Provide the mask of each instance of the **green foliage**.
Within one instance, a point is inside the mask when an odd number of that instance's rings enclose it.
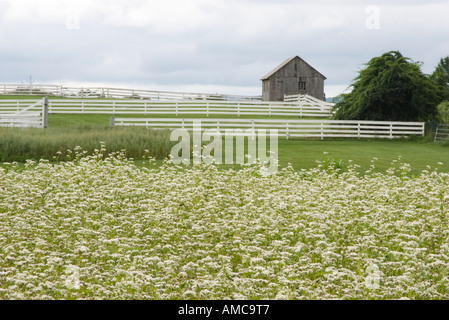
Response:
[[[449,100],[449,56],[448,56],[444,58],[441,58],[439,63],[436,68],[433,74],[432,73],[432,78],[436,84],[438,88],[440,96],[442,101],[446,101]]]
[[[437,108],[438,110],[438,119],[439,123],[449,124],[449,102],[443,102],[439,104]]]
[[[434,119],[437,115],[436,105],[440,102],[435,82],[428,76],[422,73],[419,63],[414,62],[397,51],[392,51],[370,60],[354,80],[352,92],[343,95],[342,100],[335,105],[335,118],[345,120],[367,120],[390,121],[426,121]]]
[[[347,171],[347,167],[345,162],[344,160],[333,157],[329,157],[327,152],[323,152],[323,160],[321,161],[317,161],[318,165],[319,163],[319,168],[323,169],[329,172],[335,172],[338,174]]]

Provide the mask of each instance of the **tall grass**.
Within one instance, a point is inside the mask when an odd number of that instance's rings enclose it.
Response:
[[[0,128],[0,161],[5,162],[9,162],[14,161],[23,162],[28,159],[33,159],[37,160],[42,159],[54,160],[55,155],[60,160],[67,159],[70,154],[70,151],[79,146],[90,154],[101,147],[101,142],[105,143],[108,151],[111,152],[126,150],[125,156],[137,159],[144,156],[150,156],[158,159],[162,159],[168,157],[173,143],[169,141],[170,135],[169,130],[149,130],[145,128],[111,128],[103,127],[83,126],[81,127],[53,128],[44,129],[30,128],[23,129],[19,128]]]

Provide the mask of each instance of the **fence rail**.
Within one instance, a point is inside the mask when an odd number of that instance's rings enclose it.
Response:
[[[261,96],[233,95],[226,94],[194,93],[149,90],[139,89],[115,88],[109,87],[68,87],[59,85],[23,84],[0,84],[0,94],[7,95],[43,95],[56,96],[70,98],[112,98],[131,99],[162,100],[210,100],[233,101],[247,100],[254,101],[261,101]]]
[[[264,116],[268,117],[275,116],[316,117],[329,117],[331,114],[330,108],[312,104],[302,103],[267,102],[257,101],[242,101],[238,102],[222,101],[188,101],[184,100],[163,102],[157,101],[135,100],[105,100],[97,99],[93,100],[85,99],[50,99],[48,103],[48,112],[51,114],[109,114],[113,115],[122,114],[151,115],[164,114],[177,116],[190,114],[192,115],[199,114],[207,116],[214,115],[243,116],[247,115],[256,116]],[[13,113],[18,112],[33,103],[40,100],[0,100],[0,113]]]
[[[284,102],[293,102],[306,104],[310,104],[319,105],[323,107],[331,108],[336,104],[326,101],[320,100],[312,96],[305,94],[300,94],[296,95],[284,95]]]
[[[442,124],[438,124],[435,134],[434,141],[436,143],[447,141],[449,141],[449,125]]]
[[[216,129],[220,131],[227,129],[249,129],[254,130],[267,129],[277,129],[279,136],[287,138],[287,139],[296,137],[333,138],[343,137],[344,138],[387,138],[391,139],[413,135],[424,135],[424,122],[388,122],[380,121],[310,120],[269,120],[256,119],[252,120],[246,119],[208,119],[152,118],[117,118],[111,117],[111,126],[141,126],[154,129],[174,129],[181,128],[189,130],[193,130],[194,124],[200,122],[202,128],[209,129]]]
[[[40,127],[38,128],[46,127],[48,119],[47,116],[48,106],[46,98],[39,100],[0,100],[0,127]]]
[[[6,114],[7,115],[1,114],[0,115],[0,127],[36,127],[41,128],[42,126],[42,120],[41,113],[36,112],[38,113],[28,113],[24,115]]]

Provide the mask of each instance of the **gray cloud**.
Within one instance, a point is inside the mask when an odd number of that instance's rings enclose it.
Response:
[[[424,62],[423,70],[431,73],[441,57],[449,55],[449,42],[446,34],[449,24],[445,16],[449,5],[449,1],[343,1],[316,0],[312,5],[293,0],[273,1],[268,0],[224,1],[187,0],[153,1],[39,1],[18,0],[13,2],[0,1],[0,82],[18,82],[32,75],[36,81],[45,82],[72,81],[77,82],[124,83],[178,88],[195,85],[209,89],[214,86],[260,88],[260,77],[290,56],[299,55],[328,77],[326,84],[333,88],[343,88],[349,85],[359,69],[371,58],[391,50],[399,50],[405,55]],[[369,30],[366,26],[368,4],[379,7],[379,29]],[[75,20],[80,28],[70,28]]]

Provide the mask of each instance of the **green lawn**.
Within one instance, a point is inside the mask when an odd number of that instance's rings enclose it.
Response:
[[[87,125],[96,126],[109,126],[111,115],[107,114],[49,114],[48,127],[75,127]],[[269,118],[265,116],[259,116],[243,115],[239,117],[228,115],[219,115],[213,114],[208,117],[210,119],[227,119],[231,118],[242,119],[283,119],[298,120],[302,119],[306,120],[321,120],[318,118],[310,118],[312,117],[303,118],[288,116],[273,116]],[[204,115],[184,114],[177,116],[173,114],[169,115],[159,114],[148,115],[130,114],[119,114],[114,116],[114,118],[183,118],[187,119],[198,118],[206,118]],[[325,119],[327,118],[320,118]]]
[[[279,158],[281,166],[285,166],[291,163],[295,169],[310,168],[317,166],[316,160],[323,160],[324,152],[328,153],[326,157],[341,160],[347,165],[350,159],[356,164],[361,166],[360,170],[364,171],[368,169],[371,164],[371,160],[376,157],[375,165],[377,171],[384,171],[391,166],[391,162],[402,155],[402,161],[411,164],[413,174],[425,169],[427,165],[438,168],[443,171],[449,172],[449,146],[436,145],[430,142],[418,142],[399,140],[392,141],[388,140],[358,140],[354,139],[334,140],[289,140],[279,139]],[[61,129],[68,128],[74,129],[87,126],[101,129],[109,126],[111,115],[103,114],[49,114],[49,128]],[[166,115],[153,115],[149,116],[137,115],[118,115],[114,117],[170,117]],[[185,118],[193,118],[199,117],[203,115],[181,115]],[[226,118],[230,116],[211,115],[210,118]],[[0,98],[19,98],[9,96]],[[250,118],[267,118],[262,116]],[[439,166],[438,161],[444,164]]]
[[[294,140],[279,140],[279,153],[280,163],[283,167],[290,162],[295,169],[316,167],[316,160],[323,160],[324,152],[328,153],[325,157],[332,158],[336,158],[344,161],[347,165],[351,159],[355,164],[360,165],[363,171],[368,170],[374,157],[378,159],[374,163],[377,171],[384,171],[390,167],[393,160],[397,160],[399,156],[402,156],[402,161],[411,165],[412,171],[415,174],[426,169],[427,164],[433,168],[437,167],[441,171],[449,172],[449,147],[432,143],[428,143],[398,140],[393,141],[387,140],[362,140],[349,139],[345,140],[332,140],[316,141]],[[444,164],[439,166],[438,162]]]
[[[402,155],[402,161],[411,165],[412,172],[416,174],[425,169],[427,165],[438,168],[443,171],[449,172],[449,147],[428,142],[421,142],[402,140],[376,140],[338,139],[321,140],[279,139],[279,159],[281,166],[287,166],[289,162],[296,170],[317,167],[316,161],[324,159],[324,152],[328,153],[326,158],[341,160],[348,166],[350,159],[354,163],[361,166],[360,171],[368,170],[374,157],[379,159],[375,161],[376,171],[384,171],[390,167],[392,162]],[[109,123],[110,115],[49,115],[49,129],[67,132],[80,130],[84,127],[93,127],[99,130],[107,129]],[[129,142],[122,148],[132,148]],[[438,161],[444,164],[439,166]],[[115,146],[116,150],[121,146]]]
[[[348,165],[348,159],[361,166],[361,170],[368,170],[374,156],[379,159],[374,164],[378,170],[384,171],[390,167],[392,161],[401,156],[403,161],[410,164],[414,173],[424,170],[428,164],[433,167],[437,166],[442,170],[449,172],[449,147],[428,143],[399,140],[358,140],[354,139],[328,140],[305,140],[293,139],[289,140],[279,139],[279,156],[281,165],[285,166],[291,163],[295,169],[308,168],[317,166],[316,160],[323,160],[323,152],[328,152],[328,157],[342,160]],[[111,115],[94,114],[82,115],[53,114],[49,116],[49,127],[76,127],[86,125],[108,127]],[[137,115],[119,115],[115,117],[146,117]],[[153,117],[167,117],[166,115],[150,116]],[[182,116],[186,118],[200,116]],[[437,165],[438,161],[445,165]],[[219,118],[219,116],[214,115],[213,117]]]
[[[111,115],[105,114],[91,114],[87,115],[75,114],[49,114],[48,121],[48,127],[51,128],[76,127],[88,126],[109,127]],[[135,116],[138,117],[138,115]]]
[[[342,161],[345,168],[351,163],[359,166],[358,171],[363,173],[369,169],[374,164],[376,172],[384,172],[393,166],[399,167],[399,163],[408,163],[411,167],[411,174],[417,175],[423,170],[427,170],[429,165],[432,169],[437,168],[442,172],[449,172],[449,147],[430,143],[423,143],[410,141],[368,140],[357,140],[353,139],[341,140],[329,140],[325,141],[313,140],[290,140],[280,139],[278,142],[279,161],[281,167],[286,167],[289,163],[296,170],[315,168],[320,164],[317,161],[323,162],[335,159],[337,163]],[[241,166],[223,165],[219,165],[225,169],[232,168],[237,169]],[[157,165],[163,164],[161,160],[158,160]],[[137,164],[142,164],[142,161],[137,161]],[[393,164],[394,160],[398,160]]]

